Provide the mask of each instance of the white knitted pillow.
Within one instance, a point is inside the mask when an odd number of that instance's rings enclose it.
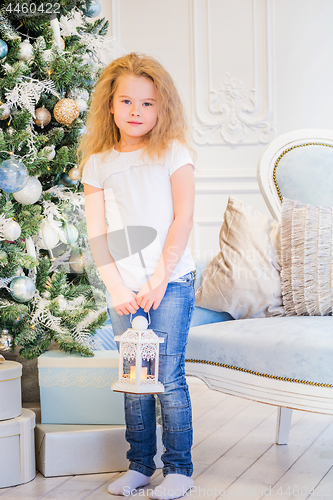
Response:
[[[332,239],[333,221],[333,208],[318,207],[291,200],[284,198],[282,206],[281,229],[281,243],[282,257],[281,284],[284,307],[287,315],[332,315],[333,285]]]

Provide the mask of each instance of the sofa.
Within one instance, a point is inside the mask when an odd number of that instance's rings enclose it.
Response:
[[[322,272],[327,286],[331,286],[328,307],[324,312],[315,311],[314,315],[291,312],[269,317],[256,317],[234,320],[229,311],[218,311],[196,305],[192,320],[186,353],[186,374],[200,378],[211,388],[225,393],[276,406],[278,410],[277,419],[276,444],[287,444],[293,409],[333,415],[333,325],[332,312],[333,290],[333,265],[332,234],[329,217],[331,213],[329,208],[324,211],[328,222],[323,229],[330,232],[320,236],[328,254],[328,268]],[[303,213],[306,207],[333,207],[333,131],[308,129],[294,131],[277,137],[268,145],[260,158],[257,171],[259,187],[272,216],[276,221],[281,222],[282,200],[299,200]],[[208,262],[197,262],[196,290],[200,288]],[[302,270],[302,262],[298,262],[298,267]]]

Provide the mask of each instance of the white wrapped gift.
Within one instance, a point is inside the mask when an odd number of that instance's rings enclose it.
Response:
[[[21,387],[22,365],[19,363],[12,361],[4,361],[0,363],[0,420],[4,420],[14,418],[22,414],[21,393]]]
[[[38,365],[41,407],[41,423],[46,424],[125,424],[123,394],[116,393],[111,390],[111,384],[117,380],[118,374],[118,364],[119,356],[118,351],[94,351],[94,357],[84,357],[77,354],[70,354],[66,352],[54,350],[42,354],[38,359]]]
[[[126,455],[129,446],[125,439],[125,426],[121,425],[64,425],[36,424],[36,454],[37,468],[45,477],[122,471],[127,470],[129,465]],[[155,457],[155,462],[158,469],[163,466],[161,460],[162,449],[161,426],[157,426],[157,453]]]
[[[35,412],[23,408],[21,416],[0,422],[0,488],[12,486],[28,482],[32,480],[36,475],[35,458],[34,433],[35,423]]]

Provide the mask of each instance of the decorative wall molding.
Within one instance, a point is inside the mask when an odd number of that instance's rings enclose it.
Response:
[[[247,169],[232,169],[227,169],[220,170],[212,169],[206,169],[203,171],[196,171],[195,174],[196,181],[204,181],[208,180],[215,179],[223,181],[233,179],[241,180],[245,181],[246,180],[253,181],[257,182],[257,175],[256,171]]]
[[[112,36],[117,39],[119,45],[121,44],[120,39],[121,34],[120,29],[120,9],[119,0],[111,0],[111,22]]]
[[[252,48],[252,66],[251,75],[247,74],[241,79],[228,72],[228,59],[230,52],[233,58],[239,58],[239,67],[242,67],[242,51],[233,47],[231,40],[227,47],[223,41],[218,15],[214,16],[214,8],[222,9],[221,4],[210,0],[191,0],[193,77],[194,83],[193,101],[194,119],[193,138],[199,144],[245,144],[268,143],[274,136],[274,74],[273,45],[274,39],[272,17],[273,0],[243,0],[245,6],[252,1],[251,37],[247,46]],[[220,41],[221,48],[219,60],[213,59],[212,39]],[[231,15],[230,22],[235,22],[235,12],[230,13],[231,4],[224,2],[223,16]],[[225,71],[220,68],[225,66]]]
[[[258,185],[256,172],[243,169],[227,169],[222,171],[210,170],[206,170],[204,173],[200,172],[195,172],[196,190],[196,195],[211,194],[226,194],[236,196],[239,194],[259,194],[260,190]]]

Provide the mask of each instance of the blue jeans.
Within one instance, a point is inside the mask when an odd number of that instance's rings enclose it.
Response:
[[[162,456],[164,475],[175,473],[191,476],[193,472],[193,466],[191,458],[191,450],[193,439],[191,401],[185,375],[185,351],[187,343],[189,327],[195,303],[194,280],[195,273],[191,272],[168,284],[165,294],[157,310],[150,309],[149,313],[151,321],[149,327],[159,336],[164,338],[164,343],[160,344],[159,369],[159,381],[163,383],[165,391],[158,395],[161,405],[163,432],[163,443],[165,450]],[[154,461],[154,457],[156,453],[156,425],[155,398],[153,394],[135,394],[125,393],[124,403],[125,405],[126,439],[131,446],[126,455],[130,462],[129,469],[137,471],[148,476],[152,475],[156,468]],[[107,294],[109,315],[115,335],[121,335],[126,329],[131,327],[130,320],[130,315],[118,315],[112,306],[109,294]],[[148,320],[148,314],[140,307],[131,319],[138,315],[145,316]]]

